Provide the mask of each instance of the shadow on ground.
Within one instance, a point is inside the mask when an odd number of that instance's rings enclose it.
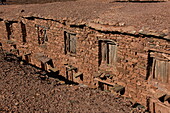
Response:
[[[34,68],[38,70],[40,70],[35,73],[36,74],[38,74],[40,79],[43,80],[47,80],[49,78],[53,78],[59,81],[64,81],[65,84],[71,84],[78,85],[78,83],[74,82],[69,80],[63,76],[59,74],[60,72],[59,71],[55,72],[49,72],[45,70],[43,70],[35,65],[29,64],[27,63],[19,57],[18,57],[15,55],[11,53],[8,53],[2,52],[4,57],[4,61],[5,60],[9,62],[12,62],[17,61],[18,63],[22,61],[23,63],[23,65],[29,65]]]

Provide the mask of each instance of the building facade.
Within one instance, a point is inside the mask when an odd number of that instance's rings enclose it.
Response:
[[[75,23],[67,22],[67,20],[57,20],[46,18],[34,17],[23,17],[15,21],[13,19],[12,21],[1,19],[0,24],[1,39],[0,40],[4,49],[22,58],[26,62],[47,71],[51,70],[54,71],[59,70],[59,74],[63,76],[67,79],[74,82],[91,86],[95,86],[103,90],[107,90],[118,93],[127,97],[131,98],[135,101],[145,106],[150,111],[153,113],[170,113],[170,39],[165,37],[166,33],[162,34],[147,34],[142,31],[138,32],[134,31],[133,26],[123,27],[118,27],[96,23],[85,23],[81,22]]]

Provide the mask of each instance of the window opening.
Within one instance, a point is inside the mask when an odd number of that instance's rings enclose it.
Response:
[[[10,40],[10,39],[15,37],[13,37],[13,33],[12,24],[14,23],[18,23],[18,21],[5,21],[5,23],[7,35],[8,40]]]
[[[6,28],[8,40],[10,40],[12,36],[12,23],[8,22],[5,23],[6,27]]]
[[[117,53],[117,46],[115,42],[111,40],[99,40],[99,66],[102,64],[108,64],[115,65],[116,61]]]
[[[169,61],[168,57],[164,57],[164,56],[168,56],[169,55],[164,55],[164,53],[160,53],[152,52],[150,54],[150,58],[148,59],[152,60],[152,64],[148,64],[151,65],[151,73],[152,79],[154,79],[164,83],[170,83],[170,59]]]
[[[64,35],[65,49],[65,54],[71,53],[72,54],[76,54],[76,45],[77,39],[76,34],[65,32],[67,31],[64,31]]]
[[[37,30],[38,38],[38,43],[41,44],[45,44],[43,43],[48,42],[47,31],[47,29],[50,29],[47,27],[39,25],[35,25]]]
[[[26,43],[26,37],[27,35],[26,30],[26,26],[22,21],[21,24],[22,37],[23,42]]]
[[[165,83],[168,83],[168,78],[170,74],[170,70],[169,72],[170,68],[170,62],[168,61],[164,61],[154,58],[153,61],[153,79],[156,79],[161,81]]]

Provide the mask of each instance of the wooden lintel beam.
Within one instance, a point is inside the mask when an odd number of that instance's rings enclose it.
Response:
[[[116,84],[108,82],[104,80],[102,80],[98,78],[94,78],[94,80],[101,82],[105,84],[111,85],[114,86]]]
[[[148,51],[161,53],[170,54],[170,51],[159,49],[157,49],[146,47],[145,46],[144,50]]]

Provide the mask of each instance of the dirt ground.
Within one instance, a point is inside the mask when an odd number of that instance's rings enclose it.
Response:
[[[60,2],[73,1],[77,1],[75,0],[6,0],[6,4],[10,5],[13,4],[38,4],[36,3],[40,4],[45,3]]]
[[[14,56],[8,56],[5,60],[1,51],[0,56],[0,112],[3,113],[30,113],[28,112],[35,113],[46,113],[44,112],[53,113],[130,113],[132,110],[135,113],[142,112],[136,108],[132,108],[132,102],[129,100],[120,96],[117,96],[109,92],[97,90],[98,89],[91,89],[84,85],[76,85],[62,84],[56,79],[48,77],[49,78],[42,77],[42,75],[38,72],[42,71],[29,65],[24,65],[19,63],[18,59]]]
[[[21,65],[18,61],[16,57],[12,56],[8,56],[8,58],[4,60],[2,53],[0,55],[0,113],[19,113],[17,112],[24,113],[32,112],[41,113],[47,112],[50,113],[131,113],[142,113],[142,111],[132,108],[133,105],[131,101],[125,98],[118,96],[106,91],[102,91],[95,89],[88,88],[84,85],[77,85],[63,84],[57,79],[42,76],[42,71],[36,68],[29,65]],[[142,23],[149,23],[154,25],[160,23],[158,27],[159,28],[167,29],[169,14],[168,10],[169,4],[164,3],[158,4],[154,4],[124,3],[105,3],[101,4],[97,3],[93,4],[92,2],[85,2],[81,3],[77,2],[73,5],[72,3],[56,4],[44,4],[40,6],[40,10],[36,5],[22,6],[11,6],[9,9],[8,5],[1,6],[0,16],[6,16],[16,14],[22,9],[27,13],[32,12],[41,13],[45,15],[49,14],[49,9],[51,14],[60,17],[67,17],[67,15],[86,19],[87,18],[97,18],[106,21],[110,20],[111,22],[116,21],[124,21],[130,25],[134,23],[134,21],[136,26]],[[13,0],[9,1],[7,0],[7,4],[16,4],[41,3],[56,1],[61,1],[59,0],[20,0]],[[57,8],[59,13],[55,13]],[[72,1],[70,0],[61,0],[64,1]],[[155,5],[159,7],[155,9]],[[152,17],[156,21],[153,22]],[[109,9],[107,12],[104,10]],[[48,10],[42,10],[47,8]],[[160,22],[156,20],[162,20]],[[158,14],[152,13],[157,12]],[[166,11],[163,13],[161,12]],[[140,20],[142,21],[135,21]]]
[[[93,22],[97,23],[113,25],[113,26],[118,25],[129,26],[133,26],[135,29],[134,33],[142,30],[148,32],[153,32],[162,34],[166,31],[169,31],[166,34],[170,36],[169,28],[170,22],[169,20],[170,16],[170,1],[168,2],[153,2],[149,3],[131,2],[112,2],[115,0],[78,0],[74,1],[68,0],[34,0],[36,1],[31,0],[25,1],[27,0],[13,0],[9,1],[7,0],[7,4],[23,4],[21,5],[1,5],[0,10],[0,18],[2,18],[10,20],[14,20],[20,16],[39,16],[45,18],[59,19],[60,20],[64,18],[65,19],[69,19],[74,21],[78,21],[79,20],[85,22]],[[50,3],[42,4],[32,4],[36,2],[43,3],[48,2],[57,1],[61,1],[59,2]],[[32,3],[28,5],[23,5],[24,2],[24,4],[28,3]],[[60,2],[62,1],[68,1],[66,2]],[[20,12],[23,11],[25,12]]]

